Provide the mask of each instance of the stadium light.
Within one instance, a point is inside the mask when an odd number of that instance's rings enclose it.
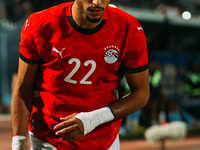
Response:
[[[186,20],[192,19],[191,18],[191,13],[188,11],[184,11],[182,14],[182,18]]]
[[[117,8],[117,6],[113,4],[109,4],[110,8],[111,7]]]

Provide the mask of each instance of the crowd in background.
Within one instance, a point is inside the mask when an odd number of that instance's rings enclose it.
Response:
[[[153,9],[158,10],[164,13],[166,12],[166,8],[171,10],[169,11],[174,12],[178,14],[182,11],[185,10],[191,11],[194,15],[200,12],[200,2],[197,0],[133,0],[111,0],[111,3],[115,3],[120,4],[127,5],[131,7],[137,7],[142,8]],[[4,14],[4,17],[11,21],[15,22],[19,20],[33,12],[39,11],[44,9],[61,3],[67,1],[74,1],[72,0],[0,0],[3,2],[1,2],[4,7],[4,9],[0,12]],[[0,16],[0,20],[1,18],[3,16]]]
[[[196,122],[200,117],[199,113],[200,105],[200,64],[194,60],[190,61],[186,67],[185,66],[183,70],[181,75],[179,74],[174,65],[168,64],[161,66],[160,62],[155,58],[149,60],[149,77],[150,93],[150,97],[148,102],[146,106],[140,110],[130,115],[123,119],[122,126],[120,132],[121,136],[127,137],[131,133],[138,135],[142,130],[140,127],[148,128],[152,126],[160,125],[164,125],[168,123],[177,122],[185,122],[189,130],[195,127]],[[127,84],[126,79],[123,79],[121,83],[120,90],[122,96],[126,95],[130,90]],[[175,90],[181,89],[181,95],[172,94],[166,91],[170,89],[174,91]]]
[[[176,6],[181,8],[182,9],[186,8],[188,9],[192,8],[193,9],[199,10],[200,8],[200,2],[197,0],[133,0],[135,1],[129,0],[112,0],[112,2],[115,2],[128,4],[132,4],[132,6],[137,7],[149,8],[153,9],[157,8],[160,4],[165,4],[176,5]]]
[[[16,22],[25,17],[29,15],[34,12],[38,11],[54,6],[66,1],[74,1],[72,0],[3,0],[4,9],[3,13],[5,18],[7,18],[9,21]]]

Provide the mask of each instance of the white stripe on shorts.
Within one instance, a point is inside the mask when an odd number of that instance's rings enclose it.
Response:
[[[120,150],[120,144],[119,137],[118,134],[115,140],[111,146],[108,150]]]

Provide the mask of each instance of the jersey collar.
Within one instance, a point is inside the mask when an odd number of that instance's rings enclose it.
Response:
[[[96,27],[92,29],[88,29],[82,28],[81,27],[77,25],[72,16],[67,16],[67,18],[69,22],[69,23],[72,27],[73,29],[80,33],[88,35],[96,33],[102,29],[106,22],[107,21],[103,19],[100,24]]]

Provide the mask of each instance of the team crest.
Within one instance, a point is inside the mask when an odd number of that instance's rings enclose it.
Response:
[[[115,63],[118,59],[119,55],[118,51],[116,49],[112,48],[113,46],[108,48],[111,48],[109,49],[106,48],[107,51],[106,51],[104,55],[104,59],[106,63],[111,64]]]

